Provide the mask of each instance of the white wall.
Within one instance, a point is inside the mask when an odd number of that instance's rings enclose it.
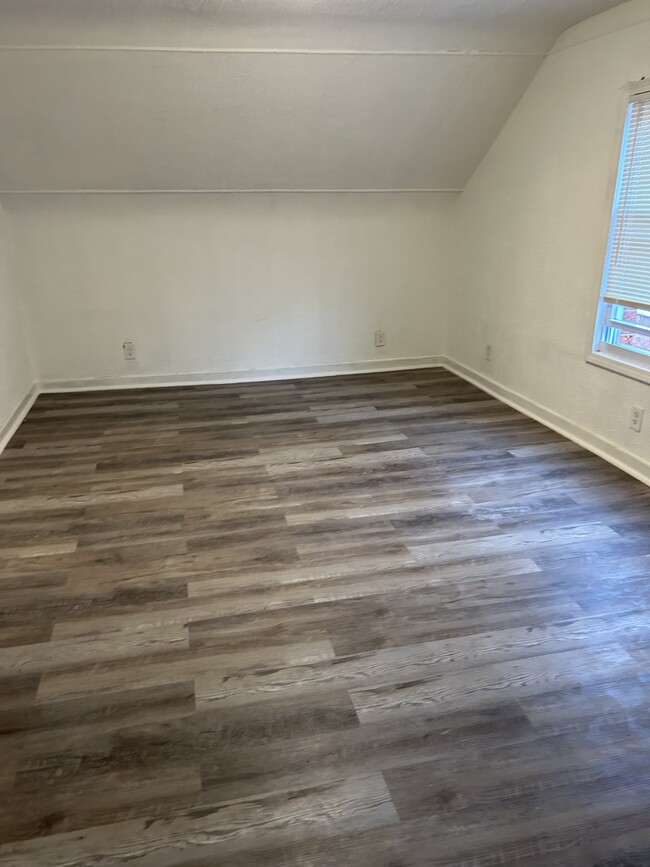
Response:
[[[602,273],[626,97],[624,84],[650,74],[650,3],[636,0],[579,26],[562,37],[461,196],[458,207],[458,279],[451,303],[447,355],[514,395],[563,418],[597,445],[607,442],[641,460],[650,461],[650,429],[640,435],[628,430],[630,408],[634,403],[650,409],[650,386],[585,363],[585,354],[592,332]],[[493,361],[485,361],[485,344],[494,346]]]
[[[26,295],[40,379],[47,381],[177,375],[327,366],[369,361],[390,364],[393,359],[426,359],[443,352],[447,289],[452,268],[452,213],[456,194],[291,194],[155,195],[99,195],[8,198],[16,240],[18,277]],[[123,361],[123,340],[136,340],[138,361]],[[374,330],[387,330],[387,348],[374,348]]]
[[[11,423],[30,390],[33,383],[26,337],[18,297],[11,266],[12,244],[8,222],[1,207],[0,210],[0,451],[10,430]]]

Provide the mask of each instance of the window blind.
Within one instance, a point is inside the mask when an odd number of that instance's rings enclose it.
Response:
[[[615,200],[609,251],[604,283],[604,300],[609,303],[650,310],[650,93],[646,92],[633,99],[629,106],[622,151],[620,171]]]

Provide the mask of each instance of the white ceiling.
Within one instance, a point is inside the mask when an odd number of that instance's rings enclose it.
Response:
[[[528,80],[539,59],[528,57],[428,57],[166,53],[101,51],[97,52],[0,52],[0,80],[14,76],[23,86],[0,92],[0,189],[314,189],[457,188],[462,187],[519,95],[521,80]]]
[[[407,48],[439,48],[463,51],[479,48],[545,52],[560,33],[571,25],[620,4],[620,0],[0,0],[0,45],[55,44],[217,46]]]
[[[568,25],[619,3],[608,0],[0,0],[0,156],[0,191],[76,190],[383,189],[462,189],[525,90],[554,38]],[[119,46],[181,48],[176,51],[120,50]],[[113,46],[116,50],[86,50],[83,46]],[[401,55],[395,51],[424,51],[428,54]]]
[[[333,19],[343,23],[355,21],[481,28],[485,27],[541,34],[542,39],[552,38],[575,23],[619,4],[619,0],[1,0],[0,21],[10,34],[22,21],[26,35],[52,26],[73,28],[83,25],[101,29],[102,25],[121,26],[125,31],[143,21],[154,28],[163,21],[178,26],[192,22],[209,27],[236,23],[265,24]]]

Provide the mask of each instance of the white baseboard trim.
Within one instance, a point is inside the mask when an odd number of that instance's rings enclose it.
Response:
[[[38,384],[34,383],[26,395],[22,400],[6,422],[0,426],[0,455],[2,453],[31,408],[40,393],[40,389]]]
[[[443,365],[447,370],[458,375],[499,400],[560,434],[642,482],[650,487],[650,464],[624,449],[576,424],[569,419],[535,402],[470,368],[452,359],[446,358]]]
[[[79,380],[54,380],[41,383],[40,390],[44,393],[140,388],[192,386],[190,385],[267,382],[296,379],[312,378],[437,367],[442,366],[445,360],[443,356],[424,356],[409,358],[398,358],[297,367],[175,374],[143,375],[92,378]]]

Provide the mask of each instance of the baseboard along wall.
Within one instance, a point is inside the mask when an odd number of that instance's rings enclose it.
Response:
[[[122,390],[131,388],[174,387],[204,384],[219,384],[272,381],[418,369],[422,368],[441,367],[473,384],[502,402],[569,439],[647,485],[650,486],[650,465],[630,452],[578,425],[566,418],[451,358],[443,356],[426,356],[413,358],[398,358],[301,367],[158,375],[143,375],[77,380],[57,380],[35,383],[8,420],[0,429],[0,455],[24,419],[40,393],[64,393],[78,391],[109,390]]]

